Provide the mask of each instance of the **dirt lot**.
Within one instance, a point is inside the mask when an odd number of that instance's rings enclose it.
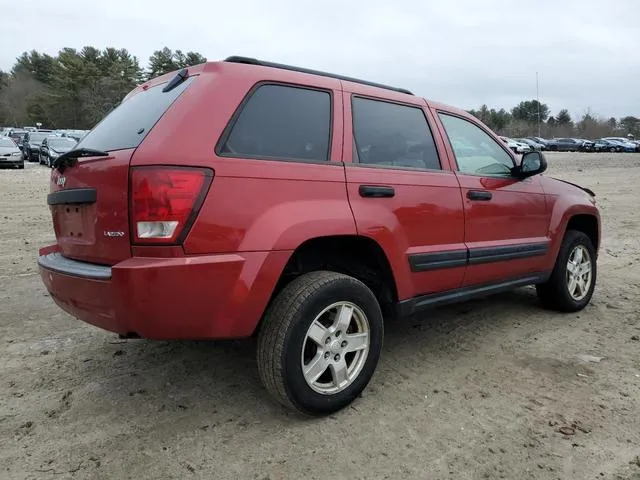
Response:
[[[0,345],[0,479],[33,478],[252,478],[393,478],[458,479],[476,478],[538,479],[640,478],[640,186],[640,154],[549,154],[551,174],[595,189],[602,209],[604,233],[598,284],[592,304],[579,314],[558,315],[539,308],[532,288],[434,311],[426,317],[388,325],[382,360],[371,384],[354,406],[326,419],[309,420],[283,410],[270,399],[257,381],[253,342],[179,342],[119,341],[115,336],[75,320],[59,310],[45,292],[35,268],[37,249],[54,239],[45,200],[49,170],[30,163],[24,171],[0,171]]]

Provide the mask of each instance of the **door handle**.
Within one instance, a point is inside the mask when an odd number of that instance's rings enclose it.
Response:
[[[467,193],[467,198],[471,200],[486,201],[492,200],[492,196],[491,192],[484,190],[469,190]]]
[[[386,186],[364,185],[359,185],[359,193],[361,197],[382,198],[389,198],[395,196],[395,191],[393,187]]]

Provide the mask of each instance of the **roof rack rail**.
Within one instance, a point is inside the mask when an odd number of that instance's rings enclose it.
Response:
[[[263,66],[281,69],[310,74],[333,78],[362,84],[394,91],[406,94],[413,95],[413,93],[407,89],[394,87],[378,83],[341,75],[315,70],[260,60],[253,58],[241,56],[231,56],[224,59],[225,62],[236,63],[240,63]]]

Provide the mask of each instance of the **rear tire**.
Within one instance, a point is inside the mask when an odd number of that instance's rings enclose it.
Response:
[[[568,230],[565,235],[553,270],[548,280],[544,283],[536,285],[537,294],[542,304],[547,308],[564,312],[574,312],[583,309],[591,300],[595,287],[597,276],[596,250],[589,237],[582,232],[574,230]]]
[[[285,287],[271,304],[263,320],[258,338],[257,359],[259,376],[266,389],[283,405],[308,415],[320,416],[330,414],[345,407],[355,400],[368,384],[376,368],[381,351],[384,331],[382,314],[376,298],[369,288],[357,279],[342,274],[325,271],[317,271],[300,276]]]

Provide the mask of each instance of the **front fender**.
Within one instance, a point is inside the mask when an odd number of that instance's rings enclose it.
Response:
[[[551,239],[550,252],[547,266],[550,271],[553,268],[563,240],[569,222],[571,218],[577,215],[589,215],[597,218],[598,232],[598,238],[601,238],[600,231],[600,215],[597,207],[583,195],[560,195],[551,197],[551,213],[549,227],[549,235]]]

